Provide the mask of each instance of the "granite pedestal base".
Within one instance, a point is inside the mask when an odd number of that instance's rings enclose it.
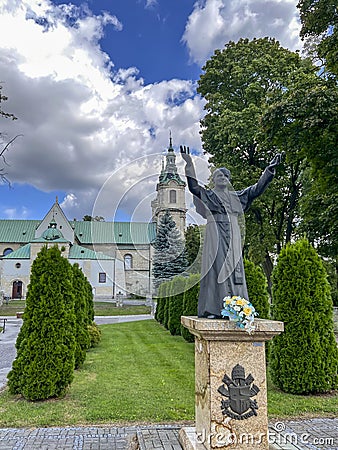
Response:
[[[195,337],[195,428],[183,428],[180,432],[179,436],[181,444],[185,450],[210,450],[214,449],[223,450],[227,449],[246,450],[268,450],[268,434],[265,342],[282,332],[284,328],[283,322],[255,319],[256,330],[251,334],[237,327],[235,322],[182,316],[181,322]]]

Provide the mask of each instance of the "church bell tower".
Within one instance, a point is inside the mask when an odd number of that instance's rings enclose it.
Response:
[[[182,180],[177,172],[176,159],[176,155],[172,146],[172,138],[170,133],[169,147],[165,156],[165,162],[162,160],[162,169],[159,177],[159,181],[156,187],[157,195],[156,199],[151,202],[153,221],[158,224],[165,211],[168,209],[175,223],[183,238],[186,225],[186,216],[185,191],[186,183]]]

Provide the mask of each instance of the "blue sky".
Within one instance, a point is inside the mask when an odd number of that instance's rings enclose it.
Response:
[[[68,218],[80,220],[85,214],[101,215],[108,220],[150,220],[150,202],[153,198],[162,159],[169,142],[169,130],[172,131],[174,146],[177,150],[180,144],[189,145],[200,157],[196,162],[205,178],[207,170],[199,133],[199,122],[204,113],[204,101],[196,92],[196,84],[204,64],[217,48],[221,48],[230,40],[267,36],[275,37],[285,47],[295,50],[300,48],[297,0],[206,0],[202,1],[180,0],[97,0],[68,2],[45,0],[2,0],[0,7],[0,25],[2,36],[0,47],[0,77],[4,94],[10,98],[1,108],[18,116],[16,122],[0,118],[3,141],[20,134],[6,154],[8,166],[4,167],[13,187],[0,186],[0,218],[42,219],[57,197]],[[178,155],[177,162],[181,172],[183,163]]]

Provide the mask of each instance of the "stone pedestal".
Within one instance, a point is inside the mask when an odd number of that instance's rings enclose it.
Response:
[[[181,322],[195,337],[195,420],[196,426],[181,429],[179,437],[184,450],[200,450],[223,449],[268,450],[268,435],[265,342],[284,331],[283,322],[260,319],[255,320],[256,330],[251,334],[237,327],[235,322],[223,320],[205,319],[182,316]]]

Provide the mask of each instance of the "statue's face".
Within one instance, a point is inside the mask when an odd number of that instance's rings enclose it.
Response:
[[[230,181],[228,175],[223,171],[218,169],[214,172],[213,177],[215,188],[223,188],[227,187],[230,183]]]

